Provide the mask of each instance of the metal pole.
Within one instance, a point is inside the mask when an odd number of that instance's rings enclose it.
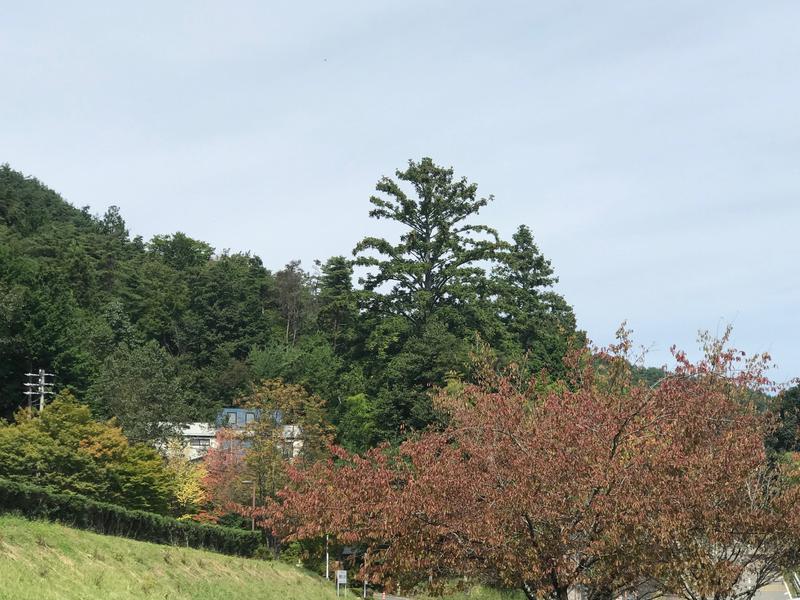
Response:
[[[326,574],[325,576],[327,581],[329,578],[329,538],[328,534],[326,534],[325,539],[325,546],[326,568]],[[337,585],[337,591],[338,589],[338,583]]]
[[[39,388],[40,394],[39,403],[39,407],[40,413],[43,409],[45,404],[45,373],[44,369],[39,369]]]
[[[27,395],[29,412],[32,412],[33,402],[33,397],[38,396],[38,406],[40,413],[46,405],[47,395],[54,395],[52,381],[48,382],[46,377],[54,377],[53,373],[47,373],[45,369],[39,369],[36,373],[32,372],[26,373],[28,380],[24,385],[27,388],[23,395]]]

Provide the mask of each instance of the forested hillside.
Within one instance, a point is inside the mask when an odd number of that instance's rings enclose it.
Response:
[[[23,403],[24,372],[42,366],[55,373],[57,388],[66,388],[91,405],[95,416],[118,416],[130,439],[141,442],[158,434],[143,424],[210,418],[220,406],[233,403],[255,382],[270,377],[301,384],[324,400],[339,441],[356,451],[437,419],[430,400],[430,390],[456,378],[470,379],[474,353],[502,362],[521,361],[526,369],[560,371],[562,357],[572,338],[581,339],[571,307],[552,287],[556,280],[553,268],[536,246],[531,230],[522,224],[511,240],[502,240],[492,228],[481,223],[478,212],[493,198],[479,196],[476,185],[425,158],[378,182],[376,196],[370,199],[375,231],[353,233],[353,251],[306,266],[295,260],[276,272],[265,267],[272,260],[243,251],[223,252],[177,231],[146,240],[129,232],[112,195],[103,217],[72,206],[40,182],[3,165],[0,172],[0,410],[6,417]],[[400,239],[381,239],[381,219],[401,223],[404,233]]]

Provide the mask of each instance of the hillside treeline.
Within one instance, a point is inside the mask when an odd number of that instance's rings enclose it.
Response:
[[[44,367],[56,374],[56,389],[65,388],[90,405],[96,417],[116,416],[133,442],[159,438],[153,424],[211,418],[221,406],[235,403],[254,383],[272,377],[299,384],[324,400],[339,442],[357,451],[436,421],[430,391],[454,379],[470,380],[476,355],[498,363],[518,362],[531,372],[545,368],[558,375],[568,345],[582,342],[571,306],[552,288],[556,280],[553,268],[536,246],[531,230],[522,224],[510,240],[502,240],[494,229],[481,223],[478,212],[493,198],[479,196],[476,185],[425,158],[379,180],[375,196],[369,199],[372,217],[401,225],[399,239],[380,238],[381,222],[375,222],[375,232],[354,233],[353,248],[309,266],[294,260],[275,272],[266,267],[271,258],[219,249],[177,231],[145,240],[129,232],[120,210],[113,203],[102,217],[72,206],[43,184],[6,166],[0,168],[0,412],[6,417],[26,402],[22,394],[26,371]]]

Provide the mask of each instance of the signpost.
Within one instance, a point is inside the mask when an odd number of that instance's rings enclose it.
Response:
[[[344,587],[346,594],[347,586],[347,570],[336,570],[337,598],[340,594],[340,586]]]

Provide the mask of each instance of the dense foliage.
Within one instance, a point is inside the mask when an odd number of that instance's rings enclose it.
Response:
[[[294,540],[317,539],[329,533],[342,543],[365,547],[361,573],[391,585],[399,581],[406,587],[421,580],[442,581],[468,574],[497,585],[517,587],[530,599],[567,600],[569,591],[580,587],[590,599],[616,598],[628,595],[678,595],[690,600],[750,600],[755,592],[800,562],[797,469],[791,462],[775,465],[770,461],[763,442],[767,422],[752,401],[754,391],[765,385],[763,355],[747,360],[721,342],[708,344],[709,356],[695,365],[676,352],[677,368],[654,387],[635,383],[626,355],[630,345],[624,335],[619,345],[596,358],[584,352],[574,353],[565,380],[530,379],[516,371],[487,371],[477,384],[452,385],[437,398],[449,418],[446,426],[407,439],[397,448],[377,448],[360,457],[338,449],[335,458],[294,473],[294,486],[283,492],[282,501],[265,507],[262,520]]]
[[[168,513],[173,503],[176,480],[165,467],[163,458],[154,448],[141,444],[130,444],[120,428],[113,421],[105,423],[94,420],[88,407],[77,402],[65,391],[43,411],[30,415],[26,408],[17,412],[15,422],[11,424],[0,422],[0,477],[50,488],[54,490],[72,492],[129,508]]]
[[[252,556],[262,541],[258,533],[196,523],[192,521],[183,521],[144,511],[127,509],[114,504],[94,500],[78,494],[60,493],[41,487],[15,482],[0,478],[0,510],[18,513],[30,518],[53,520],[78,528],[150,542],[206,549],[233,555]]]
[[[209,501],[209,510],[202,511],[194,518],[228,524],[240,522],[243,516],[253,525],[255,505],[261,506],[268,499],[273,499],[289,482],[288,472],[291,467],[308,466],[329,455],[329,448],[333,440],[332,428],[325,418],[324,403],[318,396],[311,395],[300,385],[286,383],[278,379],[261,381],[242,402],[260,418],[237,428],[222,428],[217,432],[216,443],[207,453],[203,462],[204,475],[201,482]],[[280,553],[280,540],[267,529],[264,536],[276,556]]]
[[[132,441],[156,441],[170,434],[163,424],[212,417],[220,406],[232,403],[255,382],[276,377],[300,385],[326,402],[326,421],[336,426],[338,439],[352,449],[363,449],[436,421],[429,392],[453,376],[471,378],[469,354],[481,339],[491,345],[503,361],[523,360],[532,372],[544,367],[557,370],[576,328],[572,309],[551,287],[556,280],[549,262],[541,255],[528,228],[522,226],[509,243],[501,240],[493,229],[476,221],[479,210],[492,198],[479,198],[476,185],[425,158],[379,181],[371,216],[397,222],[403,229],[397,241],[370,234],[356,245],[354,259],[338,255],[320,263],[312,274],[294,260],[276,273],[266,269],[261,259],[248,253],[217,252],[209,245],[180,233],[159,235],[148,241],[130,236],[119,210],[113,206],[100,218],[70,205],[42,184],[5,166],[0,167],[0,415],[10,416],[23,402],[24,373],[42,366],[56,373],[57,388],[68,388],[99,416],[116,417]],[[353,286],[357,274],[364,285]]]
[[[370,215],[400,231],[397,240],[366,234],[348,256],[333,256],[309,272],[296,260],[274,273],[252,254],[221,252],[182,233],[132,239],[116,206],[100,218],[71,206],[42,184],[4,166],[0,168],[0,415],[15,419],[0,422],[0,507],[137,538],[251,555],[260,536],[177,521],[157,513],[263,528],[262,537],[276,553],[283,541],[319,550],[324,534],[363,550],[362,575],[393,583],[435,582],[473,574],[494,585],[517,587],[528,597],[565,599],[579,585],[595,600],[643,591],[683,594],[690,600],[733,598],[745,600],[786,566],[797,564],[797,489],[791,453],[798,451],[798,387],[771,398],[763,393],[765,356],[747,362],[720,342],[704,337],[706,359],[695,365],[677,352],[675,372],[631,366],[626,331],[612,352],[590,353],[566,299],[555,292],[556,272],[537,246],[530,228],[521,224],[508,242],[476,219],[493,197],[479,197],[476,185],[425,158],[379,180]],[[202,463],[193,463],[173,436],[184,421],[213,420],[220,407],[236,403],[260,418],[221,431]],[[57,398],[41,412],[22,407],[24,373],[42,366],[56,373]]]
[[[772,451],[776,453],[793,452],[800,452],[800,384],[784,390],[772,401],[771,411],[775,418],[775,423],[767,439],[767,443]]]

